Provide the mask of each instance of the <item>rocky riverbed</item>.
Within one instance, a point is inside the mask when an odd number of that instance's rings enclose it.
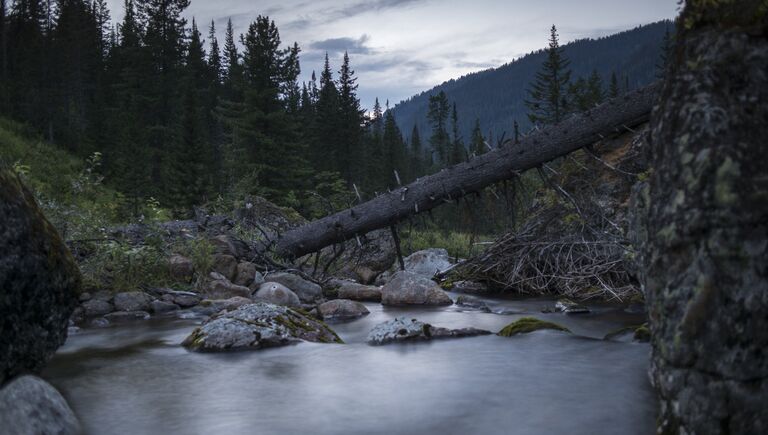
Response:
[[[643,313],[629,313],[622,307],[589,304],[590,314],[541,313],[542,309],[555,306],[556,300],[477,297],[491,312],[454,305],[399,307],[364,301],[368,314],[351,320],[327,322],[345,344],[301,342],[293,345],[253,351],[217,353],[190,352],[180,344],[208,317],[198,310],[188,309],[153,315],[151,319],[117,323],[101,328],[85,327],[69,337],[43,374],[67,399],[88,433],[233,433],[331,433],[335,434],[378,433],[499,433],[652,434],[657,402],[646,377],[649,345],[641,343],[602,340],[610,332],[642,322]],[[490,335],[374,345],[368,343],[370,332],[382,323],[398,318],[417,319],[436,328],[472,328],[497,332],[515,320],[530,316],[560,324],[572,332],[546,330],[509,337]],[[460,295],[447,293],[454,301]]]

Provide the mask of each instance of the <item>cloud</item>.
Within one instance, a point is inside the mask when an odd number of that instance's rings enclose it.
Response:
[[[377,0],[373,1],[360,1],[337,8],[327,8],[320,10],[314,11],[312,18],[305,16],[289,22],[283,26],[293,29],[308,27],[319,24],[329,24],[339,20],[351,18],[371,12],[380,12],[385,10],[411,6],[419,3],[423,3],[428,0]]]
[[[364,34],[357,38],[346,37],[332,38],[319,41],[315,41],[309,44],[309,49],[318,51],[334,53],[346,51],[350,54],[355,54],[366,55],[374,53],[373,49],[367,45],[370,39],[370,35]]]

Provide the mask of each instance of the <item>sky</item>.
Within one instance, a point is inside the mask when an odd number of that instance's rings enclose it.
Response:
[[[195,18],[204,37],[211,19],[215,23],[221,46],[228,18],[232,20],[236,35],[244,32],[257,15],[266,15],[275,21],[284,46],[297,42],[301,48],[302,79],[307,81],[312,70],[321,71],[324,54],[328,52],[336,76],[344,51],[349,51],[351,65],[358,75],[359,93],[363,107],[370,109],[376,96],[383,103],[388,99],[391,105],[452,78],[504,64],[546,45],[551,25],[557,25],[562,43],[582,38],[604,36],[663,19],[673,19],[679,11],[678,0],[319,0],[192,0],[185,14],[188,19]],[[122,0],[109,0],[113,19],[119,21],[123,16]]]

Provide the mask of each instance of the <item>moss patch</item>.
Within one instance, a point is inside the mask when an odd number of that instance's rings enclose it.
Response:
[[[532,332],[537,330],[548,329],[556,330],[570,333],[570,330],[560,325],[553,323],[530,317],[524,317],[504,327],[498,334],[499,336],[510,337],[519,334]]]

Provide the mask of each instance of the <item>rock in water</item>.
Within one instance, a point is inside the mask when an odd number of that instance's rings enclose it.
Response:
[[[260,287],[253,297],[254,299],[268,303],[285,306],[297,307],[301,305],[301,302],[298,296],[288,288],[281,284],[273,282],[266,282],[260,286]]]
[[[21,183],[18,177],[6,170],[0,168],[0,384],[18,374],[39,371],[58,347],[65,342],[69,318],[78,303],[80,287],[80,273],[70,253],[53,226],[46,220],[30,192]]]
[[[57,390],[49,384],[36,376],[20,376],[7,384],[0,392],[0,430],[3,434],[12,435],[45,434],[68,435],[82,434],[82,429],[75,415],[65,400]]]
[[[537,330],[548,329],[571,333],[570,330],[557,324],[530,317],[524,317],[504,327],[498,334],[500,336],[509,337],[523,333],[529,333]]]
[[[341,299],[337,299],[320,304],[317,308],[318,312],[322,319],[327,320],[346,320],[361,317],[369,314],[369,311],[364,304],[356,301]]]
[[[491,312],[491,310],[487,303],[477,298],[470,296],[464,295],[460,295],[456,300],[456,305],[462,307],[481,311],[486,312]]]
[[[131,292],[125,292],[117,293],[114,297],[114,306],[117,311],[148,311],[151,307],[151,303],[154,298],[148,294],[140,291],[135,291]]]
[[[284,272],[271,273],[265,277],[266,282],[272,282],[281,284],[294,292],[300,299],[303,303],[312,303],[322,297],[322,290],[321,286],[313,282],[306,280],[295,274]]]
[[[567,298],[562,298],[557,301],[555,305],[555,311],[562,312],[568,314],[586,314],[591,312],[588,307],[579,304]]]
[[[394,275],[390,281],[381,290],[382,297],[381,301],[383,305],[450,305],[453,303],[449,296],[433,281],[421,275],[406,271],[400,271]]]
[[[381,289],[377,287],[350,282],[344,282],[337,288],[337,296],[342,299],[348,299],[358,301],[381,302]]]
[[[394,342],[415,341],[429,340],[439,338],[453,338],[492,334],[489,331],[473,328],[450,329],[437,327],[421,322],[416,319],[408,319],[405,317],[399,317],[392,320],[376,325],[370,332],[367,338],[368,343],[374,345],[380,345]]]
[[[341,339],[324,323],[306,316],[290,308],[266,303],[258,303],[242,306],[233,311],[217,315],[206,321],[184,340],[183,345],[193,351],[210,352],[241,350],[251,350],[286,345],[304,340],[305,341],[327,343],[342,343]]]

